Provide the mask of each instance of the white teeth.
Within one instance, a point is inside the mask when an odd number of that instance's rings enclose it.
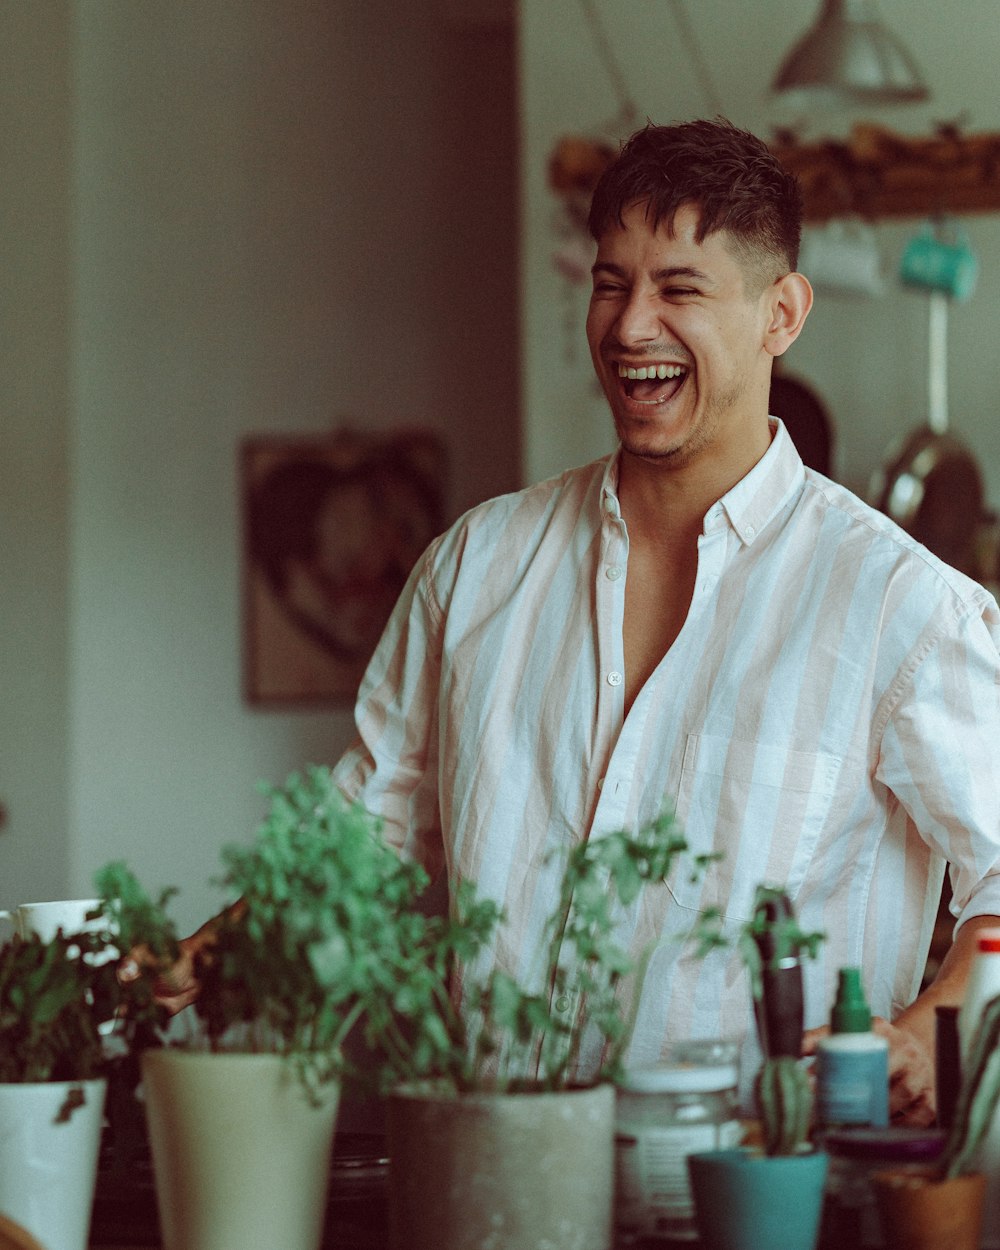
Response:
[[[619,363],[618,370],[619,377],[631,380],[644,380],[658,378],[662,380],[679,377],[686,371],[679,365],[669,365],[662,364],[645,367],[629,367]]]

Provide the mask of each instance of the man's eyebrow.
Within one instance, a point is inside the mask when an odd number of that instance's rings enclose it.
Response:
[[[687,278],[701,283],[712,284],[712,279],[705,273],[697,268],[686,266],[676,266],[657,269],[651,272],[650,276],[656,283],[681,278]],[[592,276],[604,272],[623,279],[627,276],[624,268],[612,262],[604,261],[598,261],[591,267]]]

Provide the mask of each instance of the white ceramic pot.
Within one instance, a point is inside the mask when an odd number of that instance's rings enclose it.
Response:
[[[0,1211],[29,1231],[48,1250],[85,1250],[91,1218],[107,1082],[101,1079],[92,1081],[0,1084]],[[74,1087],[83,1090],[84,1100],[64,1121],[59,1118]]]
[[[213,1054],[164,1049],[145,1052],[142,1061],[142,1075],[164,1250],[318,1250],[321,1240],[339,1091],[336,1083],[327,1086],[322,1107],[312,1106],[291,1067],[279,1056],[268,1054]]]
[[[418,1091],[398,1091],[389,1098],[388,1117],[390,1244],[393,1250],[533,1250],[549,1246],[564,1250],[605,1250],[611,1245],[614,1091],[610,1084],[587,1089],[555,1093],[434,1097]]]

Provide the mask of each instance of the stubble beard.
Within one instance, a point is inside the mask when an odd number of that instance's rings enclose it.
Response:
[[[725,417],[738,406],[746,393],[747,387],[744,381],[737,379],[728,390],[710,400],[694,426],[673,446],[658,446],[661,437],[655,429],[647,433],[629,434],[625,423],[615,417],[616,431],[623,450],[630,455],[650,463],[674,470],[685,468],[715,442]]]

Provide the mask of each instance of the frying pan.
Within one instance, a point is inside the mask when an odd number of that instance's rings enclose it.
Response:
[[[947,378],[946,362],[948,309],[949,296],[939,289],[929,291],[929,332],[928,423],[912,431],[890,452],[886,464],[876,471],[870,491],[876,506],[940,558],[965,572],[971,569],[973,542],[983,514],[983,481],[977,462],[966,446],[948,430]]]

